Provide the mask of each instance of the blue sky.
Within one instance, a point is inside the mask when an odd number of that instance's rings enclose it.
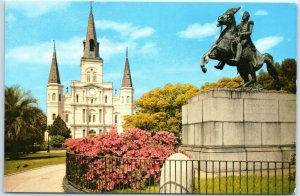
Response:
[[[219,36],[220,29],[216,27],[217,17],[224,13],[228,8],[242,6],[241,10],[235,15],[238,24],[241,20],[241,16],[244,11],[250,12],[254,25],[252,39],[261,53],[267,52],[273,55],[276,62],[280,62],[286,58],[296,58],[297,53],[296,49],[297,43],[296,33],[297,29],[297,9],[295,4],[289,3],[239,3],[167,2],[93,2],[93,10],[98,40],[100,44],[100,55],[104,60],[104,81],[113,83],[115,89],[120,89],[125,60],[125,48],[129,46],[129,59],[133,85],[135,89],[135,99],[139,98],[142,94],[154,88],[161,87],[168,83],[190,83],[198,87],[202,86],[206,82],[214,82],[223,77],[233,77],[237,76],[236,68],[227,66],[222,72],[213,68],[217,61],[212,61],[207,65],[208,71],[205,75],[199,67],[201,58]],[[53,40],[55,39],[60,76],[64,89],[71,84],[71,80],[80,80],[80,60],[83,51],[82,42],[85,38],[90,2],[37,2],[7,1],[5,8],[5,85],[20,85],[23,89],[31,90],[33,96],[39,100],[39,106],[46,112],[46,87],[48,79],[53,48]]]

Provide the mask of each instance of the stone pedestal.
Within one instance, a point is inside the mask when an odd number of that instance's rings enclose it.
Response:
[[[182,132],[182,148],[194,156],[192,159],[201,160],[242,161],[289,161],[293,153],[295,153],[296,131],[296,95],[277,91],[257,90],[244,91],[240,90],[220,89],[213,89],[201,93],[191,98],[188,103],[182,107],[182,121],[183,125]]]

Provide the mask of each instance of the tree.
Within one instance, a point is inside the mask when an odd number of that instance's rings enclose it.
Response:
[[[296,88],[297,68],[297,63],[295,59],[286,59],[280,64],[276,63],[275,67],[279,75],[279,81],[274,80],[269,74],[263,71],[260,71],[258,75],[258,83],[262,85],[264,89],[273,90],[284,90],[288,92],[295,93],[296,93]]]
[[[232,78],[222,78],[216,82],[210,83],[205,83],[202,87],[201,85],[201,90],[206,90],[214,88],[235,88],[241,86],[243,84],[243,80],[239,75],[238,77]]]
[[[35,143],[41,143],[43,140],[43,134],[46,129],[46,117],[42,111],[37,107],[37,103],[36,99],[31,96],[30,91],[25,91],[21,90],[19,86],[14,86],[12,87],[5,87],[5,141],[6,151],[10,150],[10,158],[14,159],[19,157],[18,153],[21,147],[25,145],[32,145]]]
[[[53,135],[55,136],[51,136],[50,143],[51,146],[57,148],[61,148],[63,143],[64,143],[65,139],[63,136],[59,135]]]
[[[137,108],[137,114],[129,116],[125,116],[123,126],[125,129],[132,128],[139,128],[145,130],[152,131],[153,133],[161,130],[168,131],[174,133],[176,137],[180,136],[182,124],[181,121],[181,109],[182,105],[187,104],[187,101],[193,96],[198,93],[199,89],[194,86],[190,84],[178,84],[174,85],[168,84],[163,87],[155,89],[143,95],[140,99],[135,101]]]
[[[67,127],[66,123],[62,120],[60,116],[58,115],[54,121],[52,125],[48,126],[49,134],[51,136],[59,135],[64,137],[66,139],[71,137],[71,132],[69,128]]]

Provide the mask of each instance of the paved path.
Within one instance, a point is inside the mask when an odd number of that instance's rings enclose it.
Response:
[[[64,192],[62,185],[62,181],[65,174],[65,164],[59,164],[57,165],[47,166],[16,174],[4,176],[4,192],[41,192],[45,193],[58,192]]]

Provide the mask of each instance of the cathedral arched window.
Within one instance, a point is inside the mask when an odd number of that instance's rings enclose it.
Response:
[[[85,137],[85,130],[83,130],[82,135],[82,137]]]
[[[68,118],[69,120],[68,116],[69,117],[67,113],[65,116],[65,122],[68,122]]]
[[[52,101],[55,101],[56,99],[56,94],[54,92],[52,95]]]
[[[122,103],[124,103],[124,96],[122,96]]]
[[[77,93],[76,97],[76,101],[78,104],[79,100],[79,95]]]
[[[91,39],[89,41],[90,51],[94,51],[94,45],[95,47],[94,41],[95,40]]]
[[[83,119],[82,120],[84,124],[85,122],[86,113],[85,115],[85,109],[83,109],[83,116],[82,114]]]
[[[105,103],[107,103],[107,95],[105,95]]]
[[[90,82],[90,72],[87,72],[87,82]]]
[[[131,97],[127,96],[126,102],[129,103],[130,99],[130,98]]]
[[[99,122],[102,123],[102,109],[99,109]]]
[[[97,81],[97,77],[96,72],[93,72],[93,82],[96,82]]]
[[[118,122],[118,117],[119,116],[115,115],[115,119],[114,120],[116,125]]]
[[[55,120],[56,116],[56,114],[54,112],[52,115],[52,120]]]
[[[61,101],[61,94],[59,94],[59,101]]]
[[[93,136],[96,135],[96,131],[92,130],[89,130],[88,135],[89,135]]]

